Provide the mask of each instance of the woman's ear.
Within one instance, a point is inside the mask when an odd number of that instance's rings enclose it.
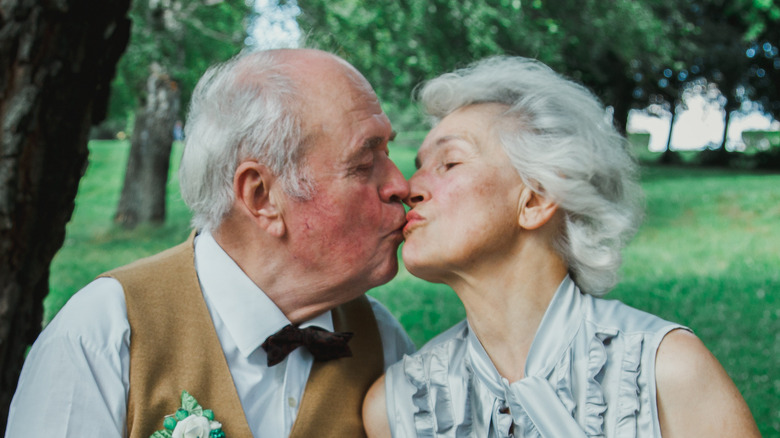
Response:
[[[284,218],[281,211],[278,179],[267,167],[255,161],[244,161],[238,166],[234,175],[233,187],[237,207],[250,217],[262,228],[274,237],[282,237],[285,232]]]
[[[537,229],[547,223],[556,213],[558,205],[550,199],[539,193],[524,185],[521,191],[518,206],[518,224],[523,228],[529,230]]]

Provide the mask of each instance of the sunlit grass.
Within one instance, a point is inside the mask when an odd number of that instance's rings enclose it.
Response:
[[[694,168],[649,166],[643,168],[643,186],[646,192],[647,218],[636,238],[626,250],[621,284],[607,297],[620,299],[631,305],[692,328],[726,368],[747,400],[764,436],[780,436],[780,301],[778,297],[780,280],[780,175]],[[80,185],[76,210],[68,226],[65,244],[52,263],[50,294],[45,301],[45,317],[47,322],[72,294],[100,273],[183,241],[189,233],[189,214],[179,196],[174,158],[168,190],[168,219],[162,227],[142,227],[129,232],[113,225],[112,218],[119,198],[128,148],[125,142],[92,142],[90,146],[90,165]],[[463,309],[455,294],[446,286],[426,283],[408,274],[401,265],[400,273],[393,281],[369,292],[382,301],[399,319],[418,346],[463,318]],[[390,154],[407,178],[414,172],[413,160],[422,138],[419,133],[400,135]],[[173,157],[178,158],[180,150],[177,144]]]
[[[44,323],[48,323],[70,296],[101,273],[144,256],[153,254],[182,241],[188,236],[189,213],[179,195],[178,180],[175,173],[180,155],[180,144],[175,144],[167,191],[167,219],[164,225],[157,227],[143,225],[133,230],[126,230],[114,224],[113,220],[122,186],[129,146],[126,142],[112,141],[92,141],[90,145],[89,166],[80,183],[73,216],[67,226],[65,243],[52,262],[50,277],[50,292],[44,302]]]

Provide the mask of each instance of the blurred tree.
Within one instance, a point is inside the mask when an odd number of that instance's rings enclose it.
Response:
[[[678,108],[685,108],[681,93],[704,80],[720,88],[727,119],[747,101],[758,101],[765,111],[775,115],[780,109],[778,94],[780,6],[775,0],[643,0],[639,1],[555,0],[409,0],[366,2],[358,0],[308,0],[301,8],[300,24],[309,34],[309,41],[339,52],[367,76],[390,111],[409,106],[411,91],[421,81],[488,55],[507,54],[534,57],[593,89],[612,110],[616,126],[624,130],[630,109],[652,105],[664,107],[675,117]],[[417,116],[412,114],[405,122],[412,126]]]
[[[198,0],[187,2],[176,0],[139,0],[134,2],[131,14],[135,24],[128,50],[119,65],[119,77],[115,83],[117,87],[127,87],[133,97],[133,107],[123,109],[135,112],[135,122],[131,138],[131,148],[122,192],[114,221],[129,229],[142,222],[161,223],[165,218],[165,197],[174,125],[181,116],[181,97],[187,101],[198,79],[208,66],[236,54],[243,46],[250,9],[246,1]],[[118,97],[126,99],[129,92],[125,91]]]
[[[554,68],[577,79],[595,91],[606,105],[611,106],[616,127],[624,133],[630,109],[644,102],[633,94],[638,82],[659,65],[672,63],[681,49],[668,37],[670,22],[656,12],[659,5],[668,8],[669,2],[649,0],[639,2],[623,1],[607,2],[595,0],[555,0],[532,2],[531,14],[538,20],[545,20],[560,38],[560,54],[548,61]]]
[[[724,129],[721,142],[715,153],[707,153],[705,161],[710,164],[728,164],[730,159],[726,146],[731,118],[735,112],[751,101],[757,101],[765,111],[772,113],[773,108],[780,108],[780,99],[777,94],[776,81],[772,82],[772,75],[777,75],[780,68],[780,62],[776,45],[770,42],[772,37],[777,41],[777,25],[780,20],[780,8],[771,1],[738,0],[727,2],[720,0],[689,0],[677,2],[675,14],[670,27],[672,34],[686,49],[679,52],[675,63],[664,67],[664,72],[673,72],[668,82],[658,81],[662,85],[677,85],[666,90],[662,87],[652,88],[658,95],[679,97],[692,81],[704,80],[709,84],[716,84],[721,93],[719,98],[724,114]]]
[[[165,219],[165,211],[166,189],[172,145],[174,138],[173,131],[179,112],[180,103],[178,86],[156,62],[150,66],[151,73],[147,81],[147,91],[145,105],[136,112],[124,182],[114,221],[127,228],[132,228],[141,223],[147,222],[157,224],[163,223]]]
[[[722,94],[722,107],[725,114],[722,140],[717,154],[712,154],[711,164],[728,164],[728,156],[726,145],[732,114],[741,107],[742,103],[755,96],[745,88],[749,62],[745,49],[747,45],[744,40],[748,27],[741,19],[739,10],[732,4],[716,0],[694,1],[688,11],[698,31],[693,38],[700,50],[697,59],[702,68],[702,76],[708,80],[717,84]]]
[[[411,92],[421,81],[489,55],[506,54],[537,58],[555,69],[580,81],[594,90],[614,111],[616,123],[623,130],[631,106],[638,67],[670,63],[677,46],[666,37],[666,23],[655,15],[647,2],[580,0],[474,0],[465,2],[457,0],[406,0],[373,2],[369,5],[358,0],[310,0],[302,4],[301,27],[311,30],[310,39],[327,49],[337,50],[367,76],[386,105],[408,106]]]
[[[764,110],[776,116],[780,116],[780,98],[778,94],[780,83],[777,79],[780,74],[780,51],[778,47],[780,43],[780,3],[776,0],[734,0],[735,6],[741,19],[747,28],[744,39],[748,44],[746,51],[747,57],[751,59],[749,79],[751,83],[755,85],[758,90],[759,101],[764,106]]]
[[[749,44],[745,52],[750,61],[748,75],[748,85],[754,89],[754,100],[760,104],[762,109],[776,119],[780,119],[780,46],[780,6],[780,2],[766,1],[752,1],[740,0],[747,6],[747,10],[741,14],[743,21],[749,24],[745,39]]]
[[[127,18],[129,0],[33,2],[6,0],[0,3],[0,118],[2,122],[0,141],[0,435],[4,434],[9,406],[23,362],[26,349],[36,338],[41,328],[42,302],[48,291],[49,263],[64,241],[65,225],[72,213],[78,184],[87,163],[87,144],[89,127],[105,117],[110,82],[115,73],[116,64],[126,46],[131,22]]]

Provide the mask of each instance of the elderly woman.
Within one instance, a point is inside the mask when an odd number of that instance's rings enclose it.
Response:
[[[417,171],[412,178],[402,259],[411,273],[423,279],[450,285],[465,306],[467,319],[434,339],[417,353],[392,366],[372,388],[363,407],[368,436],[415,437],[673,437],[677,436],[738,437],[759,436],[754,420],[734,384],[710,352],[687,328],[602,297],[616,284],[622,249],[639,226],[641,191],[635,179],[636,168],[622,138],[606,119],[604,109],[588,90],[560,76],[541,63],[529,59],[500,57],[485,60],[428,82],[420,91],[421,101],[437,123],[418,151]]]

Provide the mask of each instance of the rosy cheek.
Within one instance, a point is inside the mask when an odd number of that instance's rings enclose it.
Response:
[[[464,197],[468,194],[469,185],[459,180],[439,180],[434,184],[432,192],[434,197],[438,197],[440,203],[449,208],[456,207],[464,201]]]

